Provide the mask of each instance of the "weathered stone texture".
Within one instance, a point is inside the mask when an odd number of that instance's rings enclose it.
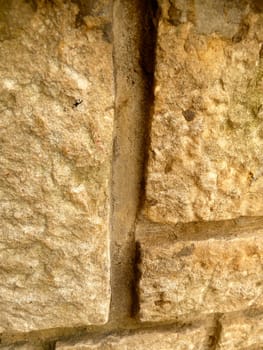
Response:
[[[157,330],[154,332],[141,332],[136,334],[132,334],[124,336],[110,336],[102,340],[94,341],[90,340],[74,343],[58,343],[56,349],[59,350],[118,350],[144,350],[148,349],[155,350],[204,350],[208,349],[209,341],[209,327],[201,324],[199,328],[193,328],[178,332],[174,330],[172,331],[163,330],[161,331]]]
[[[92,17],[92,7],[86,17],[81,18],[82,13],[78,13],[78,6],[68,1],[42,1],[34,2],[15,0],[1,1],[0,58],[0,217],[1,223],[0,246],[0,331],[29,331],[44,328],[67,327],[90,324],[101,324],[107,321],[110,298],[108,225],[109,213],[109,185],[111,162],[113,111],[113,92],[112,48],[106,30],[110,31],[110,19],[105,15]],[[105,0],[103,3],[108,14],[112,2]]]
[[[9,345],[1,347],[0,346],[0,350],[45,350],[43,346],[34,344],[25,343],[23,344],[17,344]]]
[[[261,306],[263,302],[262,265],[263,249],[262,228],[255,232],[249,232],[238,237],[214,238],[192,241],[179,241],[171,235],[160,234],[155,236],[154,240],[150,237],[140,240],[141,248],[141,261],[140,265],[141,277],[139,284],[140,310],[139,316],[142,321],[161,321],[175,319],[184,315],[190,317],[203,314],[220,313],[246,309],[252,307]]]
[[[254,350],[258,350],[263,348],[263,314],[258,312],[255,310],[249,313],[242,315],[225,315],[222,317],[220,322],[222,327],[221,332],[219,343],[217,349],[220,350],[232,350],[236,349],[243,350],[247,349]]]
[[[149,156],[144,214],[155,222],[186,222],[202,220],[221,220],[244,216],[263,215],[263,160],[262,156],[263,138],[263,92],[263,50],[261,46],[263,39],[263,9],[259,1],[207,1],[198,0],[193,2],[160,0],[162,11],[158,31],[155,83],[155,100],[151,134],[151,146]]]

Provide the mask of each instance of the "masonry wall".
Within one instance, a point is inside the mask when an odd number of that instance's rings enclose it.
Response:
[[[186,350],[263,349],[263,218],[263,121],[263,6],[261,1],[155,0],[0,0],[0,214],[1,220],[0,243],[0,349],[11,350],[165,349]]]

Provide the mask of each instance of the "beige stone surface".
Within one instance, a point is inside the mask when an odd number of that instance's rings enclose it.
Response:
[[[203,324],[199,327],[187,329],[180,332],[173,330],[158,330],[151,332],[142,331],[142,332],[120,336],[109,336],[101,340],[90,340],[72,343],[58,343],[56,349],[59,350],[92,350],[90,349],[99,350],[144,350],[148,349],[155,350],[203,350],[208,349],[209,339],[209,328]]]
[[[220,350],[229,350],[236,349],[243,350],[247,349],[252,350],[258,350],[263,348],[263,316],[262,311],[258,314],[257,309],[248,314],[235,316],[231,315],[227,315],[223,316],[220,323],[222,327],[219,343],[217,349]]]
[[[0,217],[1,225],[0,246],[0,331],[19,331],[24,332],[46,328],[69,327],[93,324],[102,324],[107,321],[110,300],[109,269],[109,189],[112,147],[113,112],[114,90],[113,86],[112,47],[109,36],[110,30],[110,1],[91,2],[79,12],[75,1],[42,1],[34,2],[14,0],[1,2],[0,59]],[[96,7],[103,5],[104,12]]]
[[[42,347],[44,346],[33,344],[26,343],[22,344],[16,344],[3,346],[1,347],[0,345],[0,350],[46,350]]]
[[[139,292],[140,309],[139,316],[141,321],[164,321],[179,318],[185,316],[189,317],[214,313],[222,313],[246,309],[250,307],[262,306],[263,300],[263,289],[262,278],[263,268],[262,264],[263,252],[262,228],[254,231],[226,237],[219,237],[204,239],[178,241],[176,235],[160,233],[154,236],[150,236],[140,239],[141,251],[141,261],[139,267],[141,275],[138,288]]]
[[[152,121],[151,138],[146,186],[146,199],[143,213],[150,219],[156,222],[186,222],[204,220],[222,220],[245,216],[263,215],[263,160],[262,156],[263,136],[263,92],[263,51],[261,47],[263,40],[263,7],[260,1],[220,1],[198,0],[193,2],[160,0],[162,11],[158,29],[155,83],[155,101]]]

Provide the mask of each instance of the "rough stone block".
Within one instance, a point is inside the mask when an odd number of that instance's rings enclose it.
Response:
[[[263,286],[262,281],[263,267],[261,262],[263,257],[263,231],[260,229],[256,231],[244,233],[239,236],[219,237],[204,239],[178,241],[176,237],[171,234],[155,234],[154,238],[150,236],[140,239],[141,253],[139,291],[140,309],[139,316],[142,321],[162,321],[175,319],[185,316],[190,317],[204,314],[221,313],[242,310],[252,307],[262,306],[263,300]]]
[[[263,138],[263,92],[263,49],[261,45],[263,41],[263,8],[258,1],[207,1],[198,0],[194,2],[159,0],[162,11],[158,29],[155,81],[155,96],[146,186],[146,199],[143,213],[154,222],[187,222],[203,220],[222,220],[245,216],[258,216],[263,214],[263,160],[262,156]]]
[[[258,350],[263,348],[263,318],[262,309],[260,314],[257,310],[253,310],[243,315],[224,315],[221,319],[221,326],[222,326],[220,338],[217,350],[232,350],[237,349],[242,350],[249,349],[254,350]]]
[[[112,48],[107,33],[111,24],[107,14],[110,10],[111,1],[89,2],[78,10],[77,1],[42,1],[36,2],[15,0],[11,1],[1,1],[0,58],[0,216],[1,225],[0,240],[0,331],[19,331],[24,332],[46,328],[69,327],[93,324],[102,324],[107,321],[110,299],[109,236],[109,189],[111,162],[114,90],[113,85]],[[105,15],[97,6],[104,4]],[[100,12],[100,16],[96,16],[96,11]]]
[[[151,332],[146,331],[132,334],[128,334],[121,336],[110,336],[102,340],[90,340],[73,343],[58,343],[56,349],[61,350],[106,350],[110,349],[115,350],[144,350],[148,349],[155,350],[204,350],[208,349],[209,341],[209,327],[204,325],[200,325],[196,328],[193,327],[189,329],[183,330],[181,332],[169,330],[158,330]]]
[[[0,346],[0,350],[45,350],[43,346],[34,344],[25,343],[23,344],[18,344],[8,345],[1,347]]]

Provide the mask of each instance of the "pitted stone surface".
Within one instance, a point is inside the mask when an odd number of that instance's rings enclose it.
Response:
[[[25,332],[45,328],[69,327],[93,324],[102,324],[107,321],[110,299],[109,243],[108,238],[109,216],[109,188],[112,146],[113,106],[114,97],[112,59],[112,46],[109,41],[110,25],[109,15],[93,16],[92,7],[89,13],[78,12],[78,6],[68,1],[45,1],[33,2],[14,0],[1,2],[0,55],[0,214],[1,227],[0,240],[0,330]],[[112,2],[104,0],[105,8],[109,9]],[[94,9],[97,3],[93,1]]]
[[[263,269],[262,265],[263,249],[262,228],[255,231],[246,233],[231,237],[178,241],[176,235],[160,233],[155,233],[154,239],[150,236],[140,239],[141,253],[141,262],[139,266],[141,274],[139,286],[140,311],[139,316],[142,321],[165,321],[184,316],[190,317],[198,315],[214,313],[222,313],[242,310],[252,307],[261,307],[263,300],[263,292],[262,277]]]
[[[234,315],[224,315],[220,322],[222,327],[220,339],[217,350],[232,350],[237,349],[242,350],[249,349],[254,350],[258,350],[263,348],[263,318],[262,309],[260,313],[256,310],[253,310],[248,314],[232,316]]]
[[[110,336],[104,339],[96,341],[89,340],[75,343],[58,343],[56,349],[59,350],[122,350],[144,350],[148,349],[155,350],[204,350],[208,349],[209,339],[209,327],[206,325],[199,325],[199,327],[187,329],[180,332],[174,330],[172,331],[163,330],[161,331],[157,330],[153,332],[146,332],[146,331],[133,334],[129,334],[121,336]]]
[[[43,346],[39,345],[25,343],[23,344],[16,344],[4,346],[2,348],[0,345],[0,350],[45,350]]]
[[[263,6],[257,1],[196,1],[192,2],[159,0],[162,11],[158,29],[155,81],[155,99],[152,123],[144,212],[147,217],[156,222],[187,222],[203,220],[222,220],[245,216],[259,216],[263,214],[263,160],[262,156],[263,138],[263,95],[262,91],[263,81],[263,26]]]

